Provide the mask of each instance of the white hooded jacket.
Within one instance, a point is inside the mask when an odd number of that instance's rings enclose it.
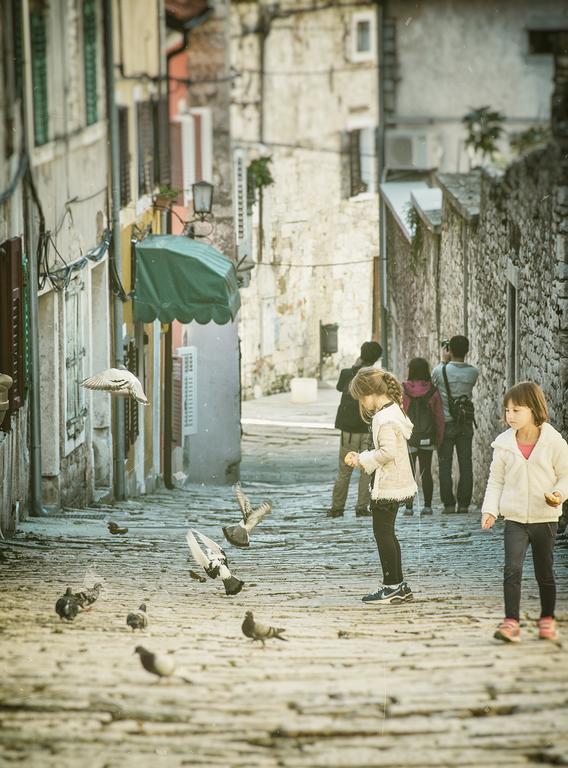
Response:
[[[497,517],[501,515],[506,519],[525,524],[557,521],[562,511],[561,505],[555,508],[548,505],[545,500],[544,493],[560,492],[563,501],[568,497],[568,445],[559,432],[548,423],[543,423],[540,436],[531,453],[529,459],[525,459],[517,444],[515,430],[509,429],[499,435],[492,444],[494,451],[482,511]]]
[[[384,499],[401,501],[414,496],[418,488],[413,477],[406,443],[412,432],[413,424],[395,402],[376,412],[372,420],[372,430],[374,449],[359,454],[359,463],[367,474],[376,472],[370,498],[374,500]]]

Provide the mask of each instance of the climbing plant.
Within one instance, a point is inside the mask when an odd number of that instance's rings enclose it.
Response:
[[[417,210],[412,204],[408,204],[406,208],[406,220],[410,230],[411,236],[411,268],[415,275],[422,260],[422,252],[423,240],[422,223]]]
[[[488,105],[480,108],[473,109],[461,119],[467,130],[467,136],[465,142],[466,147],[470,147],[475,153],[481,155],[482,160],[488,158],[492,160],[498,148],[497,143],[503,132],[503,123],[505,119],[504,115],[496,110],[492,110]]]

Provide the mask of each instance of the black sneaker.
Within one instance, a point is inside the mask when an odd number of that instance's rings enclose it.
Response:
[[[444,506],[443,511],[444,514],[454,514],[456,511],[455,506]]]
[[[357,517],[364,516],[372,516],[372,512],[367,508],[357,508],[356,511],[356,515]]]
[[[469,510],[469,508],[467,507],[458,507],[457,512],[459,514],[468,514]]]
[[[426,506],[424,507],[423,507],[420,513],[420,516],[425,516],[432,515],[433,513],[432,508],[427,506]]]
[[[404,511],[404,516],[413,516],[413,508],[405,508]]]
[[[399,604],[409,600],[413,599],[412,592],[405,582],[396,587],[380,586],[378,590],[363,597],[362,601],[366,603],[381,604]]]
[[[327,517],[335,518],[340,517],[344,515],[344,511],[342,510],[334,510],[332,509],[327,511]]]

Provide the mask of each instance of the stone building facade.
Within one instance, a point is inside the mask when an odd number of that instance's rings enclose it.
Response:
[[[378,121],[376,4],[369,2],[301,5],[287,0],[277,5],[264,2],[231,2],[231,63],[239,76],[233,84],[231,127],[234,151],[244,157],[245,167],[262,157],[270,157],[269,168],[275,183],[248,192],[252,248],[242,255],[254,263],[248,286],[243,288],[240,333],[242,344],[242,381],[244,397],[282,390],[293,376],[336,376],[338,368],[355,360],[361,343],[373,333],[373,287],[378,255],[378,203],[376,170],[375,133]],[[320,372],[320,324],[338,324],[338,353],[327,357]]]
[[[502,399],[506,390],[516,382],[529,379],[540,383],[546,393],[552,424],[568,436],[568,406],[565,395],[568,384],[568,304],[566,287],[568,276],[568,165],[565,158],[568,139],[568,59],[557,56],[555,101],[557,108],[552,121],[553,140],[546,147],[532,151],[501,171],[485,169],[467,174],[439,174],[434,181],[443,193],[438,213],[442,216],[439,234],[428,230],[418,201],[423,191],[419,186],[411,198],[416,215],[414,235],[409,237],[392,207],[388,210],[389,255],[389,297],[392,320],[389,324],[389,345],[399,349],[397,374],[404,375],[408,358],[420,353],[434,365],[438,360],[440,339],[457,334],[468,335],[471,345],[468,360],[481,371],[474,395],[478,425],[474,439],[474,499],[481,501],[490,464],[492,439],[503,429]],[[419,297],[428,296],[428,309],[421,315],[424,308]],[[403,296],[418,296],[417,302],[398,300]]]

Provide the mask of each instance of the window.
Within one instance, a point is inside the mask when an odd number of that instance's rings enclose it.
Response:
[[[96,4],[95,0],[84,0],[83,5],[83,45],[86,124],[90,125],[98,121],[97,74],[97,23]]]
[[[139,195],[152,193],[155,185],[155,174],[154,159],[155,145],[153,105],[151,101],[147,101],[137,103],[137,129],[138,151],[138,193]]]
[[[374,194],[377,190],[376,142],[376,129],[371,127],[365,127],[348,132],[348,171],[349,177],[348,196],[354,197],[360,194]]]
[[[119,130],[120,166],[120,203],[121,207],[128,205],[131,201],[130,166],[129,137],[129,111],[128,107],[118,106]]]
[[[25,361],[24,348],[25,340],[24,317],[24,287],[22,261],[22,247],[20,238],[13,238],[0,244],[0,371],[12,377],[13,384],[9,392],[9,414],[14,412],[23,405],[25,390]]]
[[[209,108],[192,109],[189,114],[178,115],[172,126],[180,125],[179,130],[174,127],[171,134],[172,141],[171,152],[172,181],[173,187],[183,188],[183,205],[188,206],[192,198],[192,184],[201,180],[213,182],[213,142],[211,112]],[[176,159],[181,157],[181,165]]]
[[[376,39],[375,30],[375,16],[374,12],[362,12],[353,14],[352,23],[351,46],[351,55],[350,57],[353,62],[360,62],[373,61],[375,58]]]
[[[30,39],[32,66],[33,115],[35,146],[45,145],[49,139],[48,90],[47,41],[47,19],[44,11],[33,9],[30,14]]]
[[[84,390],[80,387],[80,383],[83,379],[83,360],[86,353],[83,343],[82,300],[83,284],[80,280],[75,280],[68,287],[65,294],[65,354],[66,376],[66,431],[68,440],[75,440],[83,431],[87,412],[84,403]]]
[[[536,29],[528,31],[529,54],[534,55],[553,55],[556,49],[558,34],[565,34],[568,30],[552,29],[547,29],[541,30]]]
[[[518,323],[518,268],[509,263],[507,271],[507,383],[509,388],[515,385],[519,378]]]

